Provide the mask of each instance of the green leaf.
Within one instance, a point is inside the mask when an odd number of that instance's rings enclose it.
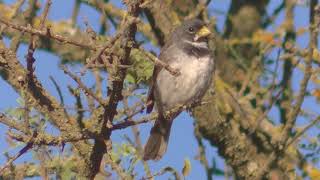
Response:
[[[129,83],[130,83],[134,84],[136,81],[132,74],[127,74],[125,80]]]
[[[184,176],[188,176],[191,170],[191,163],[189,159],[187,157],[184,161],[184,166],[182,170],[182,175]]]

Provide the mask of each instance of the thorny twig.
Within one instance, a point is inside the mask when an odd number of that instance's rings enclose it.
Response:
[[[296,97],[296,102],[289,114],[288,119],[285,125],[284,126],[283,133],[280,142],[280,148],[285,146],[288,142],[287,142],[293,127],[299,114],[302,103],[303,103],[307,88],[308,83],[310,78],[312,74],[312,61],[314,49],[316,49],[316,45],[318,32],[320,21],[320,5],[318,5],[314,7],[310,6],[310,33],[311,35],[309,45],[309,49],[308,58],[307,56],[305,60],[306,68],[305,66],[304,76],[301,82],[300,87],[297,98]]]
[[[15,24],[0,18],[0,22],[12,28],[20,31],[29,33],[35,35],[41,36],[42,37],[51,38],[60,42],[64,43],[69,44],[94,51],[97,51],[98,48],[89,44],[85,44],[85,43],[70,39],[60,35],[55,34],[51,31],[49,27],[45,30],[40,30],[29,27],[22,26],[18,25]],[[157,65],[162,67],[168,71],[173,75],[177,76],[181,73],[179,71],[171,67],[171,66],[155,57],[145,50],[139,46],[139,50],[148,57],[153,62]],[[127,65],[119,64],[121,65],[117,65],[122,68],[126,68],[131,67]],[[108,43],[104,46],[108,48]],[[103,52],[104,47],[100,52]],[[92,65],[88,65],[89,68]]]
[[[286,145],[285,147],[288,147],[301,137],[304,133],[315,125],[320,122],[320,116],[315,119],[309,124],[300,131],[291,139],[290,140]]]
[[[71,77],[76,83],[77,81],[77,83],[81,89],[83,89],[85,92],[86,93],[92,97],[98,102],[99,102],[99,104],[103,106],[105,105],[105,101],[101,98],[97,96],[96,95],[94,92],[85,86],[85,85],[78,76],[75,75],[68,70],[66,66],[61,65],[61,67],[65,73]]]
[[[162,169],[158,172],[152,175],[153,176],[149,176],[145,178],[142,179],[152,179],[157,176],[160,176],[168,172],[172,173],[175,177],[176,180],[181,180],[181,178],[178,172],[173,168],[169,166],[167,167],[166,167]]]
[[[58,42],[70,44],[83,48],[91,50],[96,50],[97,48],[87,44],[81,42],[75,41],[77,40],[72,40],[63,36],[54,34],[52,33],[50,27],[48,27],[44,30],[39,30],[34,28],[28,27],[23,26],[15,24],[0,18],[0,22],[6,25],[7,26],[22,32],[26,32],[29,33],[33,35],[37,35],[42,37],[51,38],[58,41]]]
[[[14,156],[10,158],[7,162],[0,170],[0,174],[3,174],[3,171],[7,168],[17,159],[22,155],[26,153],[28,150],[32,148],[33,144],[34,140],[33,142],[34,139],[37,135],[37,133],[35,132],[32,137],[25,146],[26,147],[24,147]]]
[[[130,119],[134,116],[135,112],[133,112],[130,116],[129,114],[129,118],[125,118],[125,120],[123,121],[113,125],[111,129],[112,130],[123,129],[127,127],[136,125],[149,122],[150,121],[152,121],[158,118],[158,113],[151,113],[150,115],[142,117],[142,118],[136,121],[128,120]],[[177,112],[190,109],[201,105],[207,104],[209,102],[198,102],[193,104],[187,105],[179,105],[173,108],[169,111],[167,111],[165,112],[165,116],[169,116],[176,113]],[[136,112],[138,112],[137,110]],[[141,112],[140,110],[139,112]]]
[[[255,128],[254,127],[254,131],[258,128],[260,127],[262,121],[267,117],[275,103],[278,101],[281,95],[285,89],[285,86],[281,86],[281,87],[278,92],[277,92],[275,96],[272,96],[272,92],[273,92],[276,86],[275,82],[275,78],[273,78],[272,85],[270,92],[270,102],[268,106],[260,117],[256,119],[257,124]],[[301,61],[297,61],[293,66],[294,67],[296,67],[300,62]]]
[[[140,46],[139,50],[145,55],[153,62],[154,62],[156,66],[157,66],[157,65],[162,67],[164,68],[173,75],[175,76],[179,76],[180,75],[180,71],[171,67],[171,66],[158,59],[157,57],[153,56],[153,55],[142,48]]]

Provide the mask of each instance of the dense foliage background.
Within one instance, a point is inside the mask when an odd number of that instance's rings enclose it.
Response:
[[[72,1],[52,0],[0,0],[0,105],[0,179],[22,179],[26,178],[45,179],[110,179],[169,179],[213,179],[317,179],[320,175],[319,167],[320,139],[319,128],[320,112],[319,108],[320,92],[320,53],[318,49],[320,12],[317,0],[243,0],[239,1],[207,0],[76,0]],[[168,152],[160,162],[144,162],[140,157],[153,120],[158,116],[156,111],[148,115],[144,111],[148,83],[155,65],[162,66],[171,72],[177,71],[160,62],[156,57],[172,29],[184,20],[197,17],[204,20],[215,33],[210,42],[218,64],[213,85],[200,105],[193,107],[178,117],[173,126]]]

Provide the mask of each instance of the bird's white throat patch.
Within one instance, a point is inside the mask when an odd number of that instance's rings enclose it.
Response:
[[[208,47],[208,43],[207,42],[203,42],[202,40],[202,42],[192,41],[185,40],[184,42],[189,44],[197,48],[202,48],[206,49],[210,48]]]

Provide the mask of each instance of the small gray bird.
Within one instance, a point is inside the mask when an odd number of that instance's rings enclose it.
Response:
[[[171,74],[166,69],[156,66],[153,73],[153,76],[148,95],[147,104],[147,113],[151,113],[155,101],[159,115],[159,116],[150,132],[150,136],[144,149],[144,160],[158,160],[162,158],[167,148],[171,126],[174,119],[181,111],[173,113],[169,117],[165,115],[165,112],[182,105],[189,105],[198,101],[202,98],[209,87],[210,86],[214,69],[214,60],[211,52],[208,46],[208,37],[211,33],[204,23],[200,20],[195,19],[186,21],[180,26],[175,29],[164,46],[161,50],[159,58],[162,61],[168,64],[173,68],[179,70],[180,74],[178,77]]]

